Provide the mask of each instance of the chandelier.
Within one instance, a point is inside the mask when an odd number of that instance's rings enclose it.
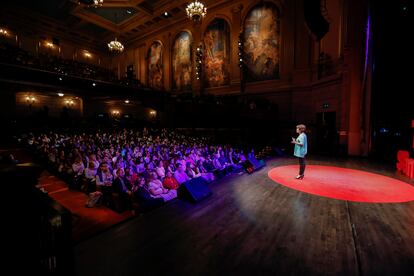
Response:
[[[104,1],[105,0],[93,0],[93,2],[92,6],[96,8],[102,6]]]
[[[196,1],[189,3],[186,8],[186,12],[188,17],[194,21],[200,21],[206,15],[207,11],[207,9],[203,3],[196,0]]]
[[[124,49],[124,47],[121,42],[117,41],[117,38],[114,38],[116,39],[107,44],[110,51],[116,53],[121,53]]]

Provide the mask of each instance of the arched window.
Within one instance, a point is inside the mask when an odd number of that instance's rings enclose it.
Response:
[[[223,19],[217,18],[210,23],[205,32],[203,40],[204,44],[204,73],[205,87],[217,87],[229,84],[229,65],[230,61],[229,46],[229,27],[227,22]]]
[[[190,33],[186,31],[182,31],[177,35],[173,45],[172,54],[172,75],[173,77],[172,88],[178,90],[178,91],[189,90],[191,89],[192,73],[192,61],[191,48],[192,38]]]
[[[279,12],[276,6],[270,3],[266,3],[255,7],[248,13],[244,23],[244,43],[243,47],[244,53],[244,61],[247,68],[246,77],[247,81],[257,81],[277,79],[279,78],[280,44],[280,39]]]
[[[163,72],[162,53],[163,49],[162,44],[158,41],[154,41],[151,45],[148,51],[148,86],[152,88],[158,89],[162,89],[163,87]]]

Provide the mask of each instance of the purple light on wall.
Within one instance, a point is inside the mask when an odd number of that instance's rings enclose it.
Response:
[[[367,70],[369,54],[369,49],[370,31],[370,15],[368,15],[367,22],[366,30],[366,34],[365,57],[364,71],[366,74]]]

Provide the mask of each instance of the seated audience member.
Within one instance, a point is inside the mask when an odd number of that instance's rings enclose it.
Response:
[[[173,174],[175,171],[175,162],[174,158],[170,158],[166,167],[167,169],[167,171],[171,172]]]
[[[199,156],[198,155],[194,149],[192,149],[190,153],[189,157],[191,160],[194,165],[199,159]]]
[[[145,164],[142,157],[140,158],[138,158],[136,162],[137,163],[136,168],[136,170],[138,174],[142,174],[145,170],[145,166],[144,164]]]
[[[221,164],[220,160],[220,155],[219,153],[215,153],[214,156],[213,163],[215,171],[214,172],[216,176],[221,177],[225,175],[229,172],[231,171],[231,167],[227,166],[227,164]]]
[[[204,168],[209,172],[213,172],[215,169],[213,162],[210,155],[207,155],[206,158],[203,163],[202,162]]]
[[[87,168],[85,170],[85,177],[87,181],[87,190],[88,194],[96,191],[96,181],[95,177],[97,173],[97,167],[95,167],[95,162],[91,161],[90,161]]]
[[[123,167],[121,162],[117,161],[119,162],[117,162],[114,164],[114,168],[112,172],[113,176],[116,177],[117,177],[117,173],[119,169],[123,169],[125,167]]]
[[[129,186],[126,180],[124,170],[121,168],[119,168],[116,173],[117,173],[117,175],[113,182],[112,186],[113,188],[113,192],[121,194],[126,194],[130,195],[131,193],[130,187]]]
[[[225,169],[225,168],[224,164],[221,164],[220,159],[219,161],[220,155],[219,153],[216,154],[214,154],[213,163],[214,169],[217,170],[221,170]]]
[[[170,190],[163,187],[162,183],[158,178],[157,174],[153,171],[150,175],[150,180],[148,184],[148,188],[152,197],[157,198],[162,198],[165,202],[173,199],[177,197],[177,191],[175,190]]]
[[[191,178],[196,178],[201,176],[201,173],[194,167],[193,163],[188,162],[188,164],[187,162],[186,172],[190,179]]]
[[[100,163],[99,162],[97,159],[96,155],[95,154],[92,154],[89,156],[89,160],[88,161],[93,163],[95,168],[97,169],[98,168]]]
[[[167,172],[167,176],[164,178],[163,182],[163,186],[168,189],[171,190],[175,190],[179,187],[179,183],[178,182],[173,176],[172,172],[168,171]]]
[[[112,193],[113,175],[111,174],[107,164],[105,163],[100,164],[100,168],[97,173],[96,178],[96,183],[97,189],[103,193],[103,203],[107,205],[111,205]]]
[[[219,153],[218,161],[221,162],[219,163],[225,167],[227,167],[228,166],[230,162],[227,157],[226,152],[225,154],[224,150],[220,150]]]
[[[69,158],[66,158],[66,155],[64,150],[61,150],[59,154],[59,157],[57,161],[57,165],[58,174],[59,172],[62,176],[67,177],[71,172],[72,174],[72,168],[69,161]]]
[[[253,158],[251,159],[255,158],[255,152],[253,147],[250,152],[248,154],[248,158]]]
[[[214,181],[215,179],[214,174],[210,172],[209,172],[205,169],[201,160],[198,160],[196,165],[196,169],[201,173],[201,176],[209,182]]]
[[[156,168],[156,172],[158,175],[158,176],[161,180],[164,179],[165,175],[165,171],[164,164],[162,160],[161,159],[158,163],[158,166]]]
[[[189,180],[191,180],[190,179],[186,172],[185,173],[185,168],[181,162],[178,162],[176,166],[177,166],[177,168],[174,174],[174,178],[176,179],[179,184],[181,184]]]
[[[239,154],[238,155],[239,162],[240,164],[244,164],[247,159],[246,158],[244,154],[243,150],[240,150]]]
[[[163,204],[165,199],[161,198],[154,198],[151,194],[147,187],[145,178],[141,177],[138,181],[136,186],[133,187],[133,194],[135,199],[138,203],[139,205],[139,209],[145,212]]]
[[[138,180],[138,175],[130,168],[132,167],[126,167],[125,170],[125,176],[127,184],[130,187],[134,186]]]
[[[85,168],[83,163],[82,162],[81,158],[77,157],[72,165],[72,169],[74,174],[73,183],[73,188],[78,189],[81,187],[82,178],[84,173]]]
[[[149,167],[149,165],[150,164],[146,163],[145,162],[144,167],[145,168],[142,174],[142,176],[146,179],[150,179],[150,171],[151,171]]]
[[[113,187],[113,192],[117,194],[119,194],[121,212],[123,209],[130,207],[131,203],[131,198],[132,192],[128,186],[126,182],[125,174],[123,169],[119,168],[116,173],[117,173],[117,177],[114,180],[112,185]]]

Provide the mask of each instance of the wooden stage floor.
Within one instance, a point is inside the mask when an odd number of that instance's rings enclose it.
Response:
[[[277,166],[297,163],[293,158],[277,158],[267,162],[267,166],[251,175],[232,175],[210,184],[214,195],[197,204],[193,204],[178,200],[151,212],[132,219],[75,246],[75,270],[77,275],[156,275],[160,274],[177,275],[331,275],[414,275],[414,202],[381,204],[350,202],[315,196],[287,188],[272,181],[267,174],[269,170]],[[374,172],[407,181],[407,179],[395,173],[394,168],[362,159],[322,159],[308,159],[308,164],[332,165]]]

